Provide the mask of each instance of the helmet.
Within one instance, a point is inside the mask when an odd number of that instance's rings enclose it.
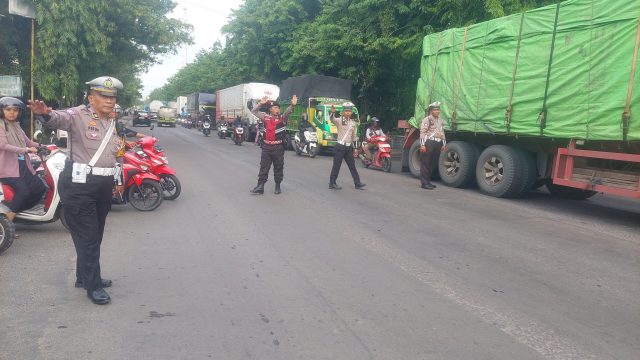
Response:
[[[2,110],[6,107],[18,107],[19,109],[19,118],[26,109],[25,104],[20,100],[16,98],[12,97],[3,97],[1,98],[0,99],[0,117],[1,119],[4,115],[1,111]]]
[[[373,126],[379,126],[380,122],[380,120],[376,117],[372,117],[370,120],[370,121]]]
[[[117,91],[123,89],[123,85],[121,81],[115,78],[107,76],[102,76],[85,83],[89,86],[89,90],[99,91],[102,95],[115,97],[117,95]]]
[[[278,101],[274,100],[275,101],[268,101],[267,104],[267,108],[272,108],[270,107],[276,106],[280,107],[280,105]]]
[[[428,112],[429,111],[433,109],[440,109],[441,103],[437,101],[436,101],[432,103],[431,103],[428,108]]]
[[[342,104],[343,111],[344,110],[352,110],[352,109],[355,105],[353,103],[349,102],[346,102]]]

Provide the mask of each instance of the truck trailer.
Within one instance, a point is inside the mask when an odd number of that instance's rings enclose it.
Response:
[[[246,128],[245,134],[248,141],[254,141],[256,133],[256,126],[258,119],[251,113],[251,109],[265,96],[270,100],[277,100],[280,90],[277,85],[262,83],[246,83],[223,89],[216,91],[217,102],[216,103],[216,118],[218,123],[223,122],[232,122],[235,118],[240,117]]]
[[[454,28],[424,37],[414,116],[408,122],[403,150],[403,168],[419,177],[419,128],[429,104],[435,101],[442,102],[441,116],[444,120],[447,143],[439,158],[438,171],[443,184],[455,187],[471,187],[477,185],[483,193],[497,197],[518,197],[537,187],[546,185],[552,194],[581,200],[600,192],[640,199],[640,90],[638,86],[640,72],[636,72],[640,42],[640,1],[618,0],[570,0],[561,3],[461,28]]]
[[[215,113],[213,110],[216,103],[216,95],[208,93],[192,93],[187,96],[186,107],[186,111],[191,118],[195,120],[203,120],[205,115],[209,115],[214,119]],[[180,111],[182,109],[177,109]]]

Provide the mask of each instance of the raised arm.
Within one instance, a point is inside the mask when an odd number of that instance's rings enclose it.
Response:
[[[267,100],[267,96],[263,96],[265,97],[262,97],[258,104],[255,105],[251,112],[257,117],[262,121],[263,121],[265,116],[267,114],[259,110],[262,106],[262,105],[266,104]]]
[[[48,106],[43,101],[37,100],[35,101],[28,101],[29,105],[28,106],[34,115],[41,115],[37,120],[43,121],[48,128],[60,129],[62,130],[69,131],[73,122],[73,116],[76,110],[72,109],[68,109],[64,111],[54,110]]]

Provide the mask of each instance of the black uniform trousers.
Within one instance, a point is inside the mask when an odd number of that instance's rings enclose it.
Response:
[[[12,177],[0,179],[1,182],[12,187],[14,191],[14,197],[8,206],[11,210],[13,212],[17,213],[31,208],[37,204],[46,190],[46,187],[41,179],[31,173],[27,167],[25,160],[19,160],[19,177]]]
[[[346,162],[349,169],[355,185],[360,184],[360,179],[355,164],[354,154],[354,150],[352,146],[347,146],[340,144],[336,144],[334,150],[334,154],[333,165],[330,176],[330,184],[335,184],[342,164],[342,159]]]
[[[442,146],[442,142],[435,141],[431,140],[426,140],[425,145],[427,149],[427,153],[421,153],[421,160],[420,175],[421,185],[425,185],[430,183],[432,173],[434,168],[438,162],[439,157]]]
[[[88,292],[101,288],[100,259],[100,249],[107,215],[111,208],[111,204],[114,181],[113,176],[107,176],[87,175],[87,183],[72,183],[70,174],[65,177],[66,167],[60,177],[61,188],[60,193],[65,219],[67,223],[76,249],[77,257],[76,277],[78,281],[83,283]]]
[[[268,144],[264,143],[262,147],[260,167],[258,178],[258,183],[263,184],[267,182],[270,168],[272,163],[274,168],[274,181],[277,183],[281,183],[283,179],[284,157],[284,148],[283,144]]]

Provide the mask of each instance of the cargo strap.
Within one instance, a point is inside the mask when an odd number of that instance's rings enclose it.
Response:
[[[434,65],[430,84],[429,85],[429,103],[430,105],[433,101],[433,90],[435,86],[435,79],[437,67],[437,63],[439,52],[441,48],[441,43],[442,33],[441,31],[438,35],[438,43],[434,60]]]
[[[456,111],[457,107],[457,103],[459,98],[459,93],[460,85],[462,74],[463,63],[466,46],[468,27],[465,27],[464,37],[462,45],[461,57],[460,59],[458,79],[457,81],[455,99],[454,97],[453,111],[451,117],[451,127],[453,131],[457,131],[457,120],[456,122],[457,115]]]
[[[507,132],[510,132],[510,126],[512,118],[513,109],[512,108],[513,97],[515,88],[515,84],[519,59],[522,35],[524,26],[524,20],[525,14],[524,11],[521,15],[520,25],[517,43],[512,79],[509,95],[508,105],[506,111],[506,116],[505,123],[507,127]]]
[[[631,69],[630,81],[629,81],[627,94],[626,103],[624,111],[622,115],[623,139],[625,141],[627,141],[630,124],[631,115],[630,106],[631,108],[632,93],[634,82],[638,56],[640,45],[640,18],[639,16],[638,21],[637,31]]]
[[[539,115],[538,121],[540,125],[540,135],[543,135],[544,131],[546,127],[547,115],[548,110],[547,107],[548,93],[551,73],[553,60],[554,51],[556,39],[560,8],[560,2],[556,6],[556,13],[554,22],[554,26],[549,61],[547,75],[542,109]]]

